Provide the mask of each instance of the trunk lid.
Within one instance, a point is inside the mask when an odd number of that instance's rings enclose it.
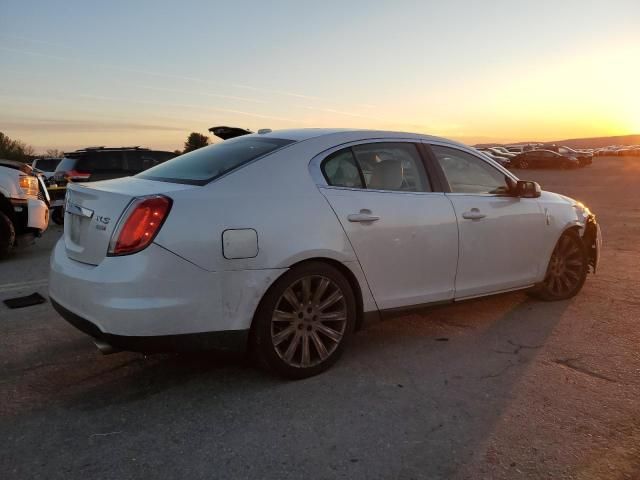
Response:
[[[97,265],[106,257],[111,237],[121,216],[128,205],[134,198],[154,194],[164,194],[171,197],[171,192],[199,187],[189,185],[160,182],[130,177],[113,180],[80,184],[71,182],[67,189],[65,208],[64,237],[67,256],[74,260],[93,265]]]
[[[209,131],[215,135],[223,140],[225,140],[253,133],[249,130],[236,127],[218,126],[209,128]]]

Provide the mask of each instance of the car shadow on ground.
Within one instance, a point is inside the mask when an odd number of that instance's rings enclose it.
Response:
[[[14,373],[14,408],[1,424],[27,418],[42,428],[51,428],[65,437],[86,431],[86,424],[94,431],[128,431],[131,435],[117,440],[135,451],[137,438],[155,427],[140,419],[163,423],[171,431],[183,431],[185,419],[206,417],[211,429],[199,432],[203,439],[221,426],[215,422],[242,423],[255,435],[267,436],[265,441],[291,442],[290,449],[303,442],[310,451],[322,452],[340,469],[353,476],[368,477],[454,476],[479,451],[512,399],[511,391],[536,357],[571,302],[544,303],[533,301],[518,292],[431,309],[379,322],[358,333],[338,365],[320,376],[296,382],[281,380],[258,369],[245,357],[217,353],[144,355],[125,352],[104,357],[90,346],[90,340],[65,325],[60,335],[69,340],[38,355],[50,361],[30,370]],[[313,469],[320,460],[309,454],[297,459],[292,469]],[[385,458],[386,446],[393,445],[394,459]],[[288,438],[280,438],[279,431],[287,431]],[[309,414],[314,407],[321,415]],[[61,425],[59,416],[69,418]]]

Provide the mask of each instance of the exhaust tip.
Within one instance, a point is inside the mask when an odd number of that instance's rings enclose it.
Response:
[[[94,339],[94,343],[98,349],[103,355],[107,355],[119,352],[120,350],[116,348],[104,341],[99,339]]]

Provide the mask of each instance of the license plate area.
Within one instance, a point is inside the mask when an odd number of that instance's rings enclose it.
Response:
[[[74,244],[78,246],[81,245],[82,237],[82,228],[84,219],[82,217],[72,214],[68,214],[69,236],[69,240]]]

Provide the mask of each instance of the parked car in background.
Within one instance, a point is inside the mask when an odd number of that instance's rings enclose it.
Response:
[[[49,216],[49,198],[43,180],[34,171],[32,167],[23,163],[9,160],[0,160],[0,258],[6,257],[15,245],[25,237],[39,236],[47,229]]]
[[[511,163],[511,159],[501,155],[498,155],[490,149],[475,149],[480,153],[487,156],[487,157],[503,166],[503,167],[508,168]]]
[[[628,146],[617,151],[618,156],[640,156],[640,146]]]
[[[497,155],[500,156],[508,158],[512,158],[516,156],[516,153],[512,152],[510,152],[504,147],[498,146],[496,146],[487,148]]]
[[[580,166],[583,167],[592,164],[593,160],[593,155],[594,154],[582,151],[578,151],[566,146],[550,145],[545,145],[543,149],[553,151],[567,157],[572,157],[577,159]]]
[[[32,167],[43,175],[46,183],[49,184],[53,177],[56,169],[62,158],[45,157],[45,158],[35,158],[31,164]]]
[[[59,185],[65,185],[68,181],[83,182],[104,180],[134,175],[170,159],[176,157],[176,153],[165,151],[157,151],[139,147],[118,147],[114,148],[100,147],[91,147],[67,153],[57,167],[54,176],[55,183]]]
[[[524,169],[531,168],[561,168],[563,169],[576,168],[580,167],[580,163],[576,157],[562,155],[556,152],[549,150],[531,150],[521,153],[512,159],[512,165],[516,168]]]
[[[509,152],[516,153],[521,153],[527,151],[538,149],[540,148],[540,144],[524,144],[520,145],[510,145],[505,147]]]
[[[187,153],[132,177],[94,183],[69,183],[64,234],[55,247],[50,262],[49,294],[53,306],[69,322],[92,337],[103,353],[119,349],[146,351],[213,348],[252,349],[263,366],[293,379],[317,374],[334,364],[363,320],[388,312],[432,303],[451,302],[523,288],[544,301],[566,299],[579,293],[590,269],[596,270],[601,240],[595,217],[584,205],[565,196],[542,191],[536,182],[519,181],[513,174],[467,146],[445,139],[417,134],[361,130],[305,129],[243,135]]]
[[[67,153],[57,167],[50,185],[52,212],[52,218],[56,224],[62,224],[64,220],[63,204],[66,192],[66,186],[68,182],[90,182],[132,176],[177,156],[174,152],[152,150],[139,147],[119,147],[115,148],[99,147],[91,147]]]

